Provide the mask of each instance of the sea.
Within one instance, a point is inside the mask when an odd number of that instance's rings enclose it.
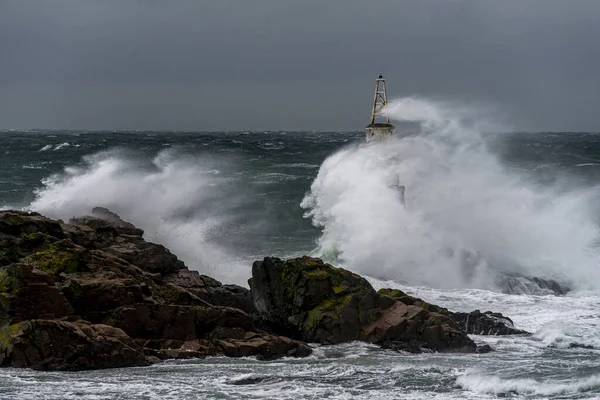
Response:
[[[63,220],[90,213],[93,206],[105,206],[144,230],[146,239],[166,245],[191,268],[225,282],[247,286],[253,261],[269,256],[288,258],[311,254],[365,276],[375,288],[393,287],[455,311],[496,311],[512,318],[516,327],[531,332],[531,336],[471,336],[478,344],[489,344],[495,351],[486,354],[400,353],[357,342],[331,346],[314,345],[313,355],[303,359],[285,358],[273,361],[225,357],[165,362],[148,367],[75,372],[44,372],[21,369],[0,368],[0,399],[519,399],[600,399],[600,132],[516,132],[491,122],[479,112],[428,100],[407,98],[396,101],[386,111],[397,127],[391,139],[366,145],[363,132],[220,131],[216,132],[148,131],[0,130],[0,208],[33,210]],[[510,290],[501,284],[502,276],[550,278],[571,289],[561,296],[526,286]],[[400,198],[399,186],[405,186],[404,205]]]

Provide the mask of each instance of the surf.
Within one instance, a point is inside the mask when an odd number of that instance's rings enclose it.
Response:
[[[592,188],[577,188],[565,191],[558,186],[541,186],[528,176],[506,168],[487,144],[484,128],[494,126],[482,119],[478,109],[417,98],[404,98],[390,102],[381,112],[396,122],[408,122],[419,125],[416,134],[371,143],[367,146],[348,146],[336,152],[325,160],[301,205],[306,211],[305,216],[323,231],[314,253],[358,272],[383,279],[394,279],[404,283],[442,288],[471,288],[498,289],[501,276],[531,276],[564,282],[579,289],[598,289],[598,228],[594,221],[592,206],[597,191]],[[392,184],[398,179],[406,188],[406,207],[402,205]]]

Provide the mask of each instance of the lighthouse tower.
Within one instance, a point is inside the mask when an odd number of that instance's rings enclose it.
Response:
[[[367,142],[383,140],[391,136],[394,129],[394,127],[390,122],[389,118],[380,116],[378,114],[383,107],[387,105],[386,81],[380,72],[376,81],[375,93],[370,123],[366,128],[366,140]]]

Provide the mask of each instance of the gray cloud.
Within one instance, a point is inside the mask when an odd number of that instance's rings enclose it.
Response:
[[[386,73],[391,94],[396,97],[415,95],[493,104],[517,130],[600,130],[600,45],[600,2],[593,0],[462,0],[370,0],[289,1],[279,0],[160,1],[156,0],[60,0],[48,1],[0,0],[0,127],[9,128],[206,129],[362,129],[367,120],[374,76],[381,70]]]

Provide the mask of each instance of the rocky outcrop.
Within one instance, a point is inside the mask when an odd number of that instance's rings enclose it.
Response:
[[[144,240],[142,231],[105,208],[95,208],[91,215],[71,219],[68,224],[46,218],[39,214],[19,211],[0,211],[0,366],[27,367],[48,370],[71,370],[139,366],[172,358],[189,358],[222,355],[234,357],[255,356],[261,359],[272,359],[284,356],[303,357],[312,353],[306,342],[332,344],[357,340],[378,344],[385,348],[413,352],[429,351],[484,352],[491,349],[477,346],[466,334],[507,334],[520,333],[505,316],[489,312],[455,313],[397,290],[385,289],[376,292],[365,279],[349,271],[331,266],[319,259],[307,257],[284,261],[270,257],[253,264],[250,290],[236,285],[224,285],[214,279],[191,270],[165,247]]]
[[[475,352],[476,346],[451,318],[445,315],[427,310],[418,306],[405,304],[390,297],[376,292],[365,279],[344,269],[334,267],[316,258],[305,257],[284,261],[274,257],[253,263],[252,278],[249,282],[253,301],[261,324],[271,330],[302,340],[329,344],[360,340],[405,350],[418,351],[423,348],[439,351]]]
[[[460,312],[452,313],[452,318],[462,330],[470,334],[487,335],[503,335],[528,334],[528,332],[515,328],[512,320],[502,314],[489,311],[483,313],[478,310],[468,313],[462,313]]]
[[[0,325],[11,325],[24,320],[42,318],[59,318],[71,314],[73,310],[70,304],[59,290],[50,276],[46,273],[28,264],[14,263],[0,269]]]
[[[107,325],[93,325],[82,321],[74,322],[35,319],[4,327],[0,332],[0,366],[27,367],[43,370],[80,370],[149,365],[142,348],[121,330]]]
[[[392,298],[407,305],[414,305],[429,311],[441,314],[447,316],[453,320],[459,328],[468,334],[489,335],[501,335],[528,334],[528,332],[521,330],[515,328],[512,320],[499,313],[488,311],[482,313],[478,310],[469,313],[461,312],[452,312],[445,308],[434,305],[416,297],[411,296],[397,289],[380,289],[378,293]]]
[[[238,308],[248,313],[252,313],[255,311],[250,294],[249,290],[237,285],[224,285],[212,278],[187,269],[182,269],[176,274],[172,274],[164,277],[164,282],[172,284],[185,289],[199,298],[213,305],[224,306]]]
[[[190,270],[164,246],[144,241],[141,230],[105,209],[96,208],[91,215],[73,219],[66,224],[51,220],[38,214],[15,211],[0,211],[0,328],[2,332],[0,343],[0,365],[55,370],[72,370],[145,365],[162,359],[200,357],[211,355],[252,356],[269,359],[285,356],[307,356],[311,351],[307,345],[299,341],[271,334],[257,328],[246,311],[253,311],[249,290],[233,285],[226,285]]]
[[[571,289],[569,284],[550,279],[545,279],[537,277],[504,274],[498,276],[496,282],[498,286],[504,293],[511,294],[544,295],[556,295],[558,296],[567,294]]]

